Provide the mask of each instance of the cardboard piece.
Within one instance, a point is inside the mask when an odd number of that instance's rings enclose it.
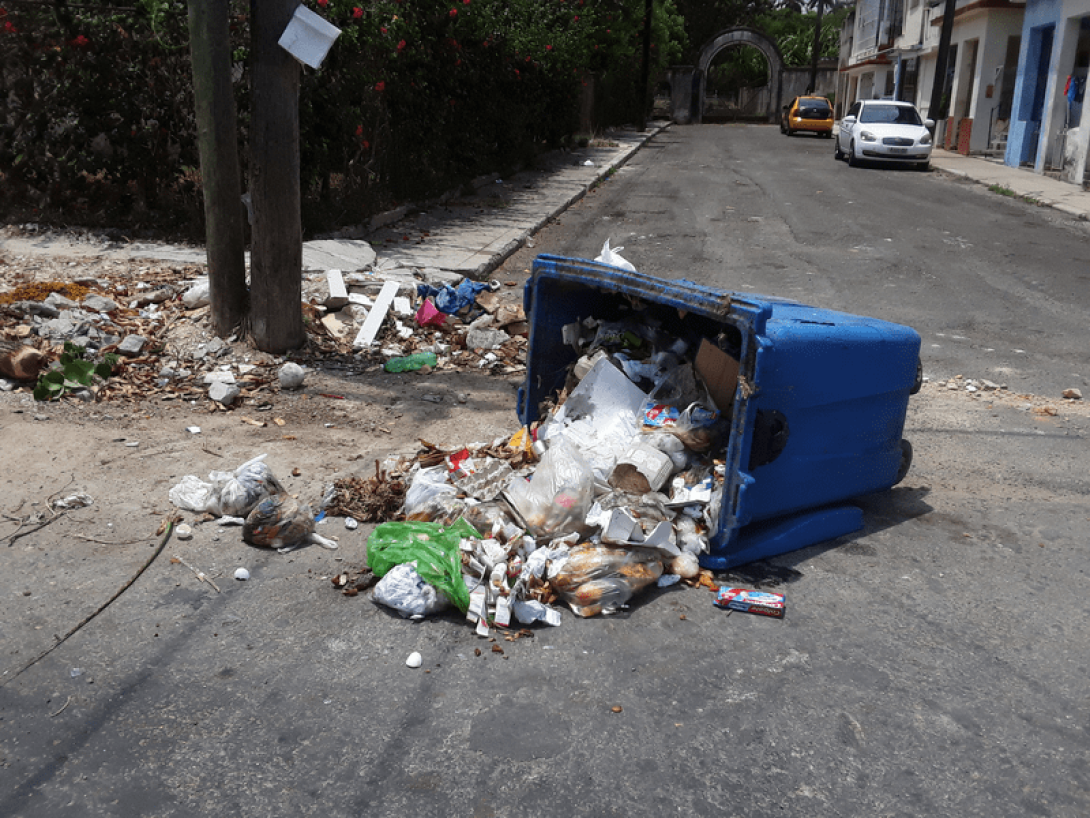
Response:
[[[703,339],[697,354],[694,364],[697,373],[705,384],[718,410],[729,415],[732,409],[737,388],[740,366],[737,360],[706,339]]]

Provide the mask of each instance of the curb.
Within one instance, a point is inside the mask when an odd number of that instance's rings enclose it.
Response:
[[[582,189],[536,222],[518,238],[511,241],[493,256],[490,261],[484,263],[474,270],[470,277],[480,281],[519,250],[523,248],[531,237],[569,208],[586,196],[590,190],[629,161],[647,142],[670,127],[674,123],[667,121],[645,131],[636,144],[626,150],[615,160],[596,174],[594,180],[584,185]]]

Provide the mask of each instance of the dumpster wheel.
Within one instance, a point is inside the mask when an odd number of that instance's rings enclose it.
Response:
[[[903,481],[910,469],[913,457],[913,452],[911,444],[907,439],[900,440],[901,454],[901,459],[898,471],[895,479],[893,485],[896,485]]]

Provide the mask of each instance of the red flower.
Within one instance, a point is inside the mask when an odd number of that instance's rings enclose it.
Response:
[[[575,15],[573,19],[575,20],[573,21],[579,21],[580,17],[579,15]]]
[[[317,0],[317,4],[321,7],[324,8],[328,6],[329,0]]]
[[[453,18],[456,17],[458,12],[456,8],[452,8],[449,13],[449,16]]]
[[[70,45],[77,47],[83,47],[88,45],[91,41],[85,36],[81,34],[76,37],[70,41]]]
[[[5,21],[3,28],[5,32],[13,34],[18,32],[17,27],[13,23],[9,21]]]
[[[406,41],[403,39],[399,41],[397,47],[397,51],[399,52],[405,49],[407,45]]]
[[[551,51],[553,50],[553,46],[551,45],[546,45],[546,51]]]
[[[357,126],[356,132],[356,136],[358,137],[363,135],[363,125],[361,124]]]
[[[360,143],[365,150],[370,148],[370,144],[369,141],[365,140]]]
[[[382,93],[385,89],[385,81],[380,81],[375,84],[375,90]]]
[[[357,19],[362,17],[363,13],[362,8],[358,7],[354,7],[352,14],[353,18]]]
[[[383,27],[380,27],[380,32],[383,34],[389,33],[388,32],[387,28]]]

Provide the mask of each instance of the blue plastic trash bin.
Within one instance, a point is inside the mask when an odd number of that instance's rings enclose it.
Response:
[[[562,326],[591,317],[607,321],[634,317],[651,322],[696,349],[706,340],[738,361],[730,433],[724,456],[726,464],[717,528],[710,536],[710,553],[701,556],[702,566],[719,570],[802,548],[862,528],[862,511],[845,500],[890,488],[903,478],[911,461],[911,448],[902,436],[909,398],[920,387],[920,336],[911,328],[880,320],[821,309],[777,298],[711,289],[687,280],[665,280],[589,261],[544,255],[537,258],[523,296],[530,329],[526,382],[519,390],[518,415],[524,425],[540,418],[543,402],[555,398],[579,353],[562,339]]]

